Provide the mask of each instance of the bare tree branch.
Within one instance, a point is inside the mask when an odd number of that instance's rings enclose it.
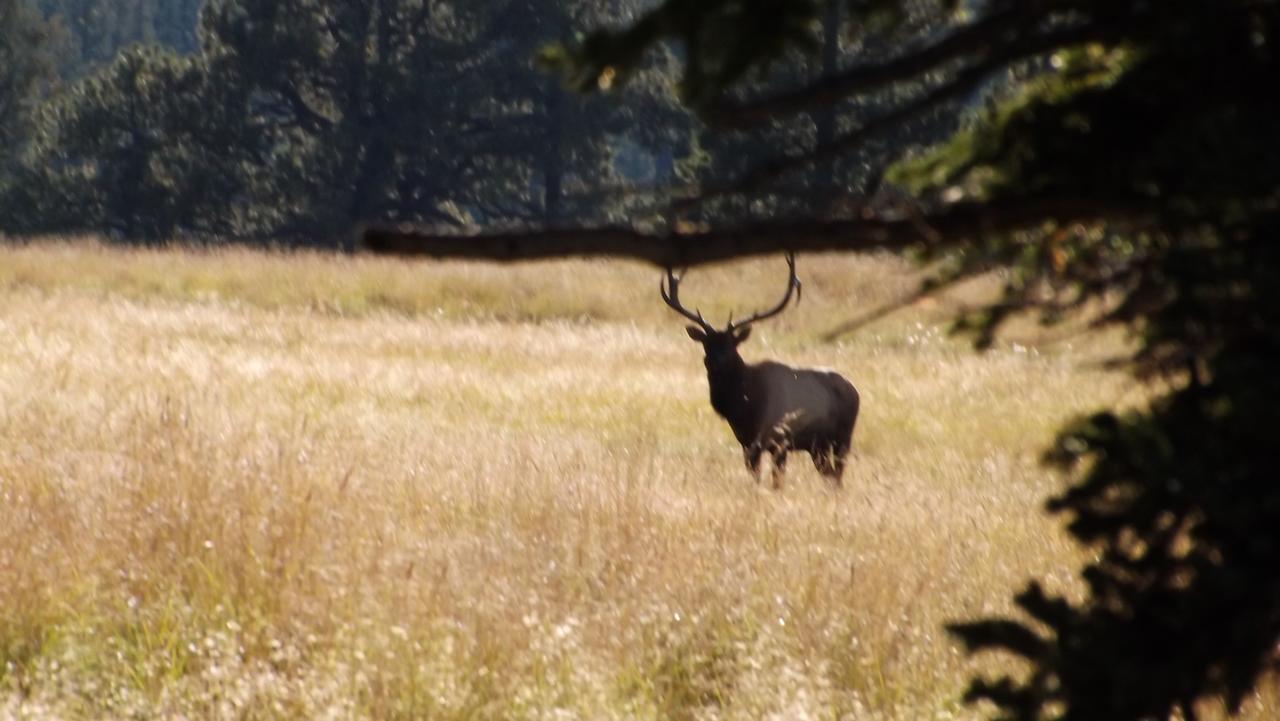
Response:
[[[932,285],[922,285],[914,291],[849,320],[844,321],[821,334],[820,338],[825,342],[833,342],[845,335],[849,335],[912,305],[936,295],[949,288],[953,287],[963,280],[968,280],[970,276],[966,275]]]
[[[401,256],[517,262],[568,257],[609,257],[643,261],[662,268],[687,267],[726,261],[731,259],[787,252],[848,251],[923,247],[1036,227],[1046,222],[1108,222],[1138,225],[1150,223],[1151,215],[1146,209],[1129,205],[1111,205],[1092,199],[1056,199],[1026,200],[1002,205],[961,203],[949,206],[931,215],[910,214],[900,218],[874,218],[844,221],[760,223],[733,228],[654,234],[623,227],[572,229],[540,229],[466,235],[424,233],[410,226],[373,226],[362,232],[362,248],[375,253]]]
[[[990,52],[996,42],[1005,40],[1023,16],[1023,8],[1013,8],[994,14],[977,23],[964,27],[934,44],[878,64],[857,67],[836,75],[825,77],[808,86],[772,96],[734,103],[726,101],[715,103],[705,113],[706,119],[713,124],[725,127],[744,127],[757,125],[779,117],[830,105],[850,95],[864,92],[905,80],[918,78],[921,74],[963,57],[968,58]]]
[[[296,85],[282,77],[275,85],[274,89],[285,106],[292,111],[296,121],[301,125],[314,132],[333,127],[333,121],[312,108],[308,102],[302,97]]]
[[[976,91],[993,74],[1015,62],[1040,54],[1050,49],[1065,47],[1103,38],[1110,31],[1093,26],[1080,26],[1030,38],[1012,45],[983,61],[969,66],[949,81],[923,96],[899,106],[828,143],[817,146],[806,152],[772,159],[749,171],[735,181],[703,191],[696,196],[672,202],[671,209],[677,212],[687,211],[700,206],[709,200],[758,190],[787,173],[823,159],[849,152],[878,134],[908,121],[944,104]]]

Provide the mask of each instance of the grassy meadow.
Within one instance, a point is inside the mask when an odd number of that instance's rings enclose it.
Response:
[[[889,256],[801,257],[802,304],[757,328],[743,355],[836,368],[857,384],[864,402],[843,492],[829,490],[804,456],[794,457],[781,494],[753,484],[727,426],[708,407],[700,349],[657,296],[659,272],[640,265],[575,261],[507,267],[248,251],[120,250],[88,242],[48,242],[0,250],[0,719],[155,718],[190,719],[944,719],[980,717],[959,701],[970,675],[1009,670],[1007,658],[966,658],[941,628],[950,621],[1009,611],[1011,595],[1032,575],[1069,594],[1084,553],[1040,507],[1064,481],[1038,466],[1037,457],[1064,419],[1111,403],[1141,404],[1149,391],[1098,363],[1121,349],[1119,337],[1039,334],[1031,325],[1015,327],[995,350],[981,356],[944,333],[949,312],[989,290],[983,282],[898,312],[832,342],[823,333],[912,291],[916,277],[907,263]],[[715,321],[777,300],[786,268],[775,258],[690,272],[682,295]],[[1249,716],[1274,719],[1280,703],[1258,699]]]

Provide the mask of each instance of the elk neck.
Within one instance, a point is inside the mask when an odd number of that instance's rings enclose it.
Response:
[[[732,361],[708,368],[708,376],[711,404],[714,410],[736,428],[741,424],[749,423],[750,417],[750,390],[748,380],[748,366],[736,353]]]

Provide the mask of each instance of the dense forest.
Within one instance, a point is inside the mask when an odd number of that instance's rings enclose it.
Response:
[[[77,77],[111,61],[119,50],[134,44],[163,45],[186,55],[197,51],[196,25],[202,0],[38,0],[33,4],[56,32],[53,46],[56,50],[59,75],[63,77]]]
[[[130,241],[248,239],[327,245],[344,244],[362,222],[408,222],[439,228],[575,226],[603,222],[650,226],[673,222],[666,209],[671,199],[716,189],[718,178],[738,175],[775,155],[818,145],[876,100],[841,106],[748,132],[712,134],[687,110],[677,88],[678,50],[656,50],[628,75],[622,103],[576,92],[544,67],[558,63],[552,44],[582,36],[586,29],[622,25],[641,11],[642,0],[482,0],[337,0],[330,2],[219,0],[161,3],[154,0],[0,0],[7,18],[0,43],[6,77],[0,92],[0,122],[5,138],[0,170],[0,230],[10,235],[92,232]],[[729,194],[682,219],[840,212],[843,197],[878,183],[889,146],[936,136],[956,112],[946,107],[928,121],[903,128],[882,144],[772,185],[766,193]],[[853,55],[877,52],[849,33],[837,12],[810,33],[823,52],[787,66],[790,80],[829,71]],[[761,73],[761,85],[780,80]]]

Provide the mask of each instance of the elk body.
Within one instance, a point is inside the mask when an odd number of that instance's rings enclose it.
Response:
[[[831,370],[797,368],[771,361],[745,363],[737,347],[748,338],[753,323],[780,314],[800,287],[792,255],[787,258],[790,273],[786,292],[778,306],[736,323],[732,321],[721,331],[704,321],[700,313],[685,310],[678,297],[680,277],[668,269],[666,284],[659,289],[667,305],[696,324],[687,327],[689,336],[703,345],[712,407],[728,423],[743,449],[746,465],[758,479],[763,455],[772,456],[774,489],[780,488],[789,451],[808,451],[818,471],[839,488],[859,409],[859,393],[848,380]]]

